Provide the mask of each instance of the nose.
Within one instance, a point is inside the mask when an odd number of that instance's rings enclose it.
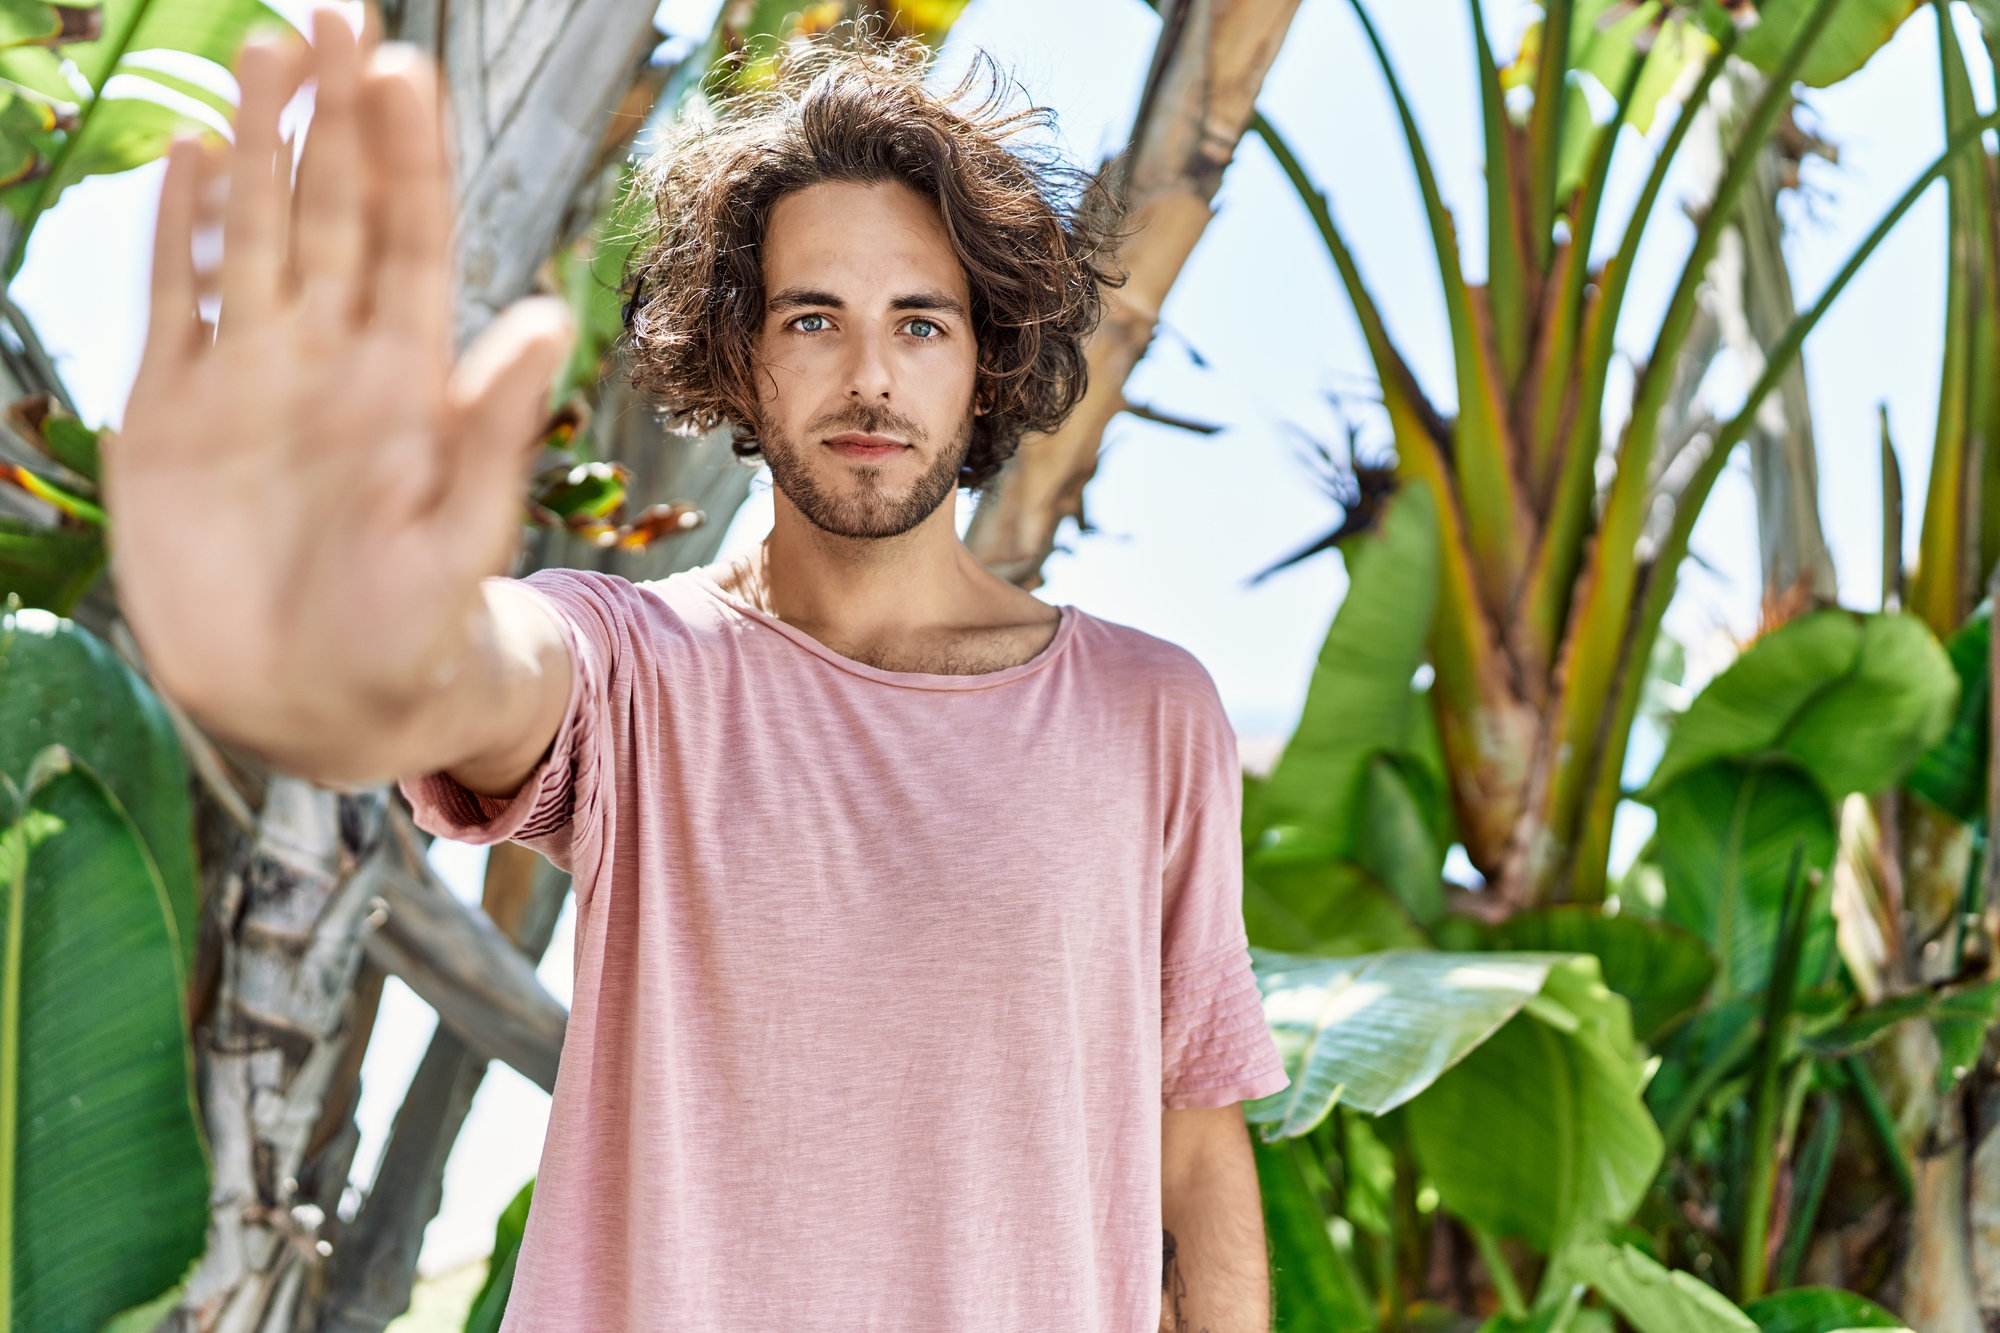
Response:
[[[890,401],[893,377],[890,365],[888,335],[871,329],[849,342],[854,351],[848,368],[846,396],[851,403],[886,404]]]

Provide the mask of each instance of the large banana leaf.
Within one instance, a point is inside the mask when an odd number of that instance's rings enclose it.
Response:
[[[166,889],[138,830],[108,786],[59,747],[51,746],[35,762],[21,818],[6,836],[2,867],[8,896],[5,979],[0,982],[0,1259],[0,1332],[93,1333],[110,1317],[172,1286],[201,1249],[207,1224],[208,1168],[197,1125],[183,996],[182,948]]]
[[[41,63],[9,50],[0,64],[0,75],[68,105],[63,126],[46,137],[15,131],[0,116],[0,161],[26,154],[31,160],[23,179],[0,191],[0,201],[21,223],[5,272],[10,276],[19,269],[32,227],[68,187],[90,175],[125,171],[160,156],[176,136],[191,133],[215,134],[234,111],[231,102],[214,90],[230,84],[226,73],[247,35],[260,28],[289,31],[285,21],[260,0],[103,0],[101,37],[62,48],[83,87],[64,80],[59,94]]]
[[[1801,770],[1785,762],[1745,763],[1725,759],[1682,776],[1657,799],[1659,856],[1667,890],[1663,917],[1707,942],[1716,960],[1714,995],[1724,999],[1758,990],[1768,979],[1794,847],[1803,845],[1803,870],[1829,872],[1838,841],[1832,809],[1822,791]],[[1832,935],[1831,918],[1818,913],[1806,946],[1800,974],[1809,979],[1819,976]]]
[[[1845,0],[1807,57],[1797,77],[1810,87],[1825,88],[1858,71],[1891,37],[1916,6],[1916,0]],[[1759,21],[1740,42],[1737,54],[1768,74],[1777,67],[1790,41],[1811,9],[1811,0],[1768,0],[1758,8]]]
[[[1617,1029],[1616,1046],[1630,1047],[1629,1018],[1614,1019],[1611,1011],[1624,1014],[1624,1002],[1603,989],[1595,958],[1553,954],[1478,954],[1402,951],[1339,959],[1300,957],[1252,947],[1251,954],[1267,1018],[1291,1081],[1286,1089],[1246,1105],[1246,1118],[1270,1141],[1309,1132],[1338,1104],[1376,1115],[1410,1102],[1526,1007],[1554,1015],[1560,1025],[1566,996],[1586,996],[1592,1022]]]
[[[0,619],[0,774],[22,790],[35,757],[46,745],[59,744],[80,757],[102,778],[139,831],[164,886],[184,960],[192,957],[197,900],[192,818],[184,757],[173,727],[157,697],[106,645],[81,627],[39,610]]]
[[[1571,1235],[1624,1221],[1637,1208],[1664,1154],[1661,1136],[1640,1095],[1645,1076],[1625,1002],[1602,984],[1594,957],[1558,959],[1535,1001],[1410,1103],[1406,1115],[1418,1157],[1450,1211],[1492,1234],[1518,1235],[1545,1253],[1560,1248]]]
[[[1279,762],[1246,814],[1246,835],[1253,838],[1275,825],[1294,825],[1323,842],[1328,855],[1353,855],[1360,832],[1358,802],[1366,770],[1375,754],[1409,752],[1416,743],[1421,700],[1412,689],[1412,679],[1423,661],[1437,594],[1439,542],[1435,502],[1427,486],[1404,486],[1386,505],[1378,531],[1348,543],[1349,590],[1336,613],[1315,666],[1299,723]]]
[[[1404,906],[1376,877],[1354,861],[1321,858],[1287,860],[1282,845],[1246,859],[1243,909],[1249,942],[1256,947],[1329,957],[1343,957],[1395,949],[1423,949],[1431,943]]]
[[[1688,772],[1722,758],[1782,757],[1803,767],[1834,801],[1854,791],[1877,791],[1900,779],[1948,730],[1959,698],[1958,678],[1947,655],[1920,619],[1901,614],[1867,615],[1831,609],[1793,620],[1762,638],[1705,688],[1676,724],[1664,755],[1640,799],[1653,801]]]
[[[1594,906],[1570,905],[1518,913],[1490,927],[1466,917],[1453,917],[1439,935],[1439,944],[1446,948],[1589,954],[1598,958],[1605,984],[1628,1001],[1635,1033],[1648,1042],[1671,1021],[1697,1007],[1706,993],[1716,970],[1707,946],[1697,937],[1668,923],[1627,915],[1608,915]]]

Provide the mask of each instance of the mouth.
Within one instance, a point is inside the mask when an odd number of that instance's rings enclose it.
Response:
[[[825,438],[822,443],[838,454],[859,461],[879,461],[906,450],[911,446],[891,436],[849,432]]]

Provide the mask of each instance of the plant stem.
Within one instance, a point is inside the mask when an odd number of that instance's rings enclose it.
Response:
[[[1527,1318],[1528,1311],[1513,1271],[1496,1238],[1483,1228],[1466,1221],[1466,1227],[1487,1270],[1501,1303],[1502,1312],[1511,1319],[1522,1320]]]
[[[1758,1063],[1749,1145],[1751,1156],[1745,1179],[1744,1205],[1738,1264],[1738,1295],[1741,1302],[1764,1295],[1771,1206],[1776,1177],[1780,1117],[1782,1111],[1781,1076],[1798,962],[1810,916],[1811,888],[1802,882],[1804,843],[1801,838],[1794,843],[1783,894],[1771,975],[1767,984],[1764,1029]]]
[[[1896,1127],[1879,1088],[1859,1056],[1849,1056],[1842,1063],[1842,1068],[1852,1082],[1897,1183],[1899,1194],[1906,1201],[1913,1197],[1914,1190],[1912,1171],[1897,1134]]]
[[[1779,1257],[1773,1285],[1781,1289],[1793,1285],[1800,1264],[1805,1254],[1832,1166],[1841,1123],[1839,1097],[1823,1091],[1818,1098],[1813,1127],[1795,1163],[1793,1203],[1786,1236]]]
[[[1710,1093],[1757,1047],[1762,1035],[1762,1022],[1753,1020],[1746,1023],[1713,1058],[1698,1071],[1693,1081],[1669,1104],[1660,1120],[1666,1156],[1673,1156],[1681,1140]]]

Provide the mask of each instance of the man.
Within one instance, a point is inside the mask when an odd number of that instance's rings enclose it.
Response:
[[[749,559],[647,585],[565,570],[505,581],[531,441],[569,331],[555,303],[518,304],[452,366],[448,179],[433,70],[406,50],[362,51],[336,13],[318,14],[310,54],[266,43],[245,50],[236,140],[226,162],[177,144],[162,195],[149,346],[107,474],[122,604],[160,682],[214,730],[328,783],[398,776],[425,827],[462,840],[527,842],[573,872],[578,911],[575,1001],[507,1330],[713,1330],[1264,1330],[1270,1314],[1257,1185],[1239,1102],[1286,1086],[1250,977],[1239,902],[1239,780],[1232,737],[1208,677],[1180,649],[1027,595],[984,571],[957,540],[949,498],[992,477],[1026,428],[1051,429],[1083,392],[1081,342],[1097,316],[1100,241],[1051,171],[1006,146],[1023,119],[929,94],[908,50],[823,57],[666,147],[648,177],[659,217],[629,312],[638,379],[694,425],[729,419],[774,475],[775,528]],[[228,170],[218,328],[205,326],[191,240]],[[316,109],[294,188],[278,115],[303,76],[316,80]]]

